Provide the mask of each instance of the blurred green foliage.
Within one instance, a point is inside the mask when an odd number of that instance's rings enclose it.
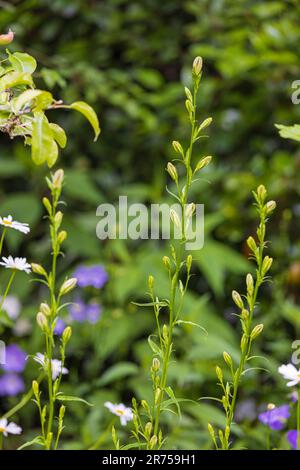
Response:
[[[65,222],[69,235],[61,265],[61,274],[72,271],[79,262],[101,262],[109,272],[110,280],[99,297],[103,307],[103,316],[97,327],[75,324],[67,365],[71,372],[64,386],[66,392],[82,396],[95,405],[91,410],[78,404],[69,404],[64,439],[65,448],[88,448],[103,432],[102,447],[112,446],[108,427],[112,417],[103,406],[105,400],[129,402],[133,394],[140,398],[149,396],[148,370],[150,357],[146,336],[154,329],[153,311],[133,306],[130,301],[145,298],[147,274],[153,274],[162,297],[167,284],[161,259],[168,247],[156,242],[98,241],[95,233],[97,204],[117,201],[119,194],[127,195],[130,201],[151,203],[167,200],[165,164],[173,156],[171,140],[185,140],[183,84],[188,84],[188,72],[194,55],[204,56],[204,70],[200,104],[201,117],[214,116],[209,139],[203,141],[203,155],[214,155],[214,161],[194,189],[193,200],[205,204],[206,238],[203,250],[195,253],[194,275],[185,305],[186,318],[202,325],[208,332],[207,337],[200,329],[187,326],[176,332],[176,361],[172,366],[171,375],[177,396],[194,399],[215,394],[215,366],[225,349],[236,359],[238,355],[238,328],[230,293],[233,288],[242,289],[246,272],[250,269],[244,239],[255,230],[255,211],[252,207],[251,191],[263,182],[279,205],[269,226],[270,254],[274,257],[273,282],[264,288],[256,316],[266,325],[258,344],[268,362],[256,360],[257,366],[267,368],[269,372],[254,371],[246,375],[240,398],[237,447],[264,448],[266,432],[257,421],[257,411],[269,402],[280,404],[287,400],[287,391],[276,371],[279,363],[289,361],[292,341],[300,335],[300,304],[299,178],[300,157],[298,143],[280,138],[274,123],[289,125],[300,122],[300,106],[291,104],[292,83],[299,78],[300,7],[298,1],[170,0],[112,0],[108,2],[92,0],[1,1],[0,32],[10,27],[17,33],[11,51],[24,50],[35,57],[40,65],[36,81],[50,88],[55,97],[68,101],[85,100],[94,107],[101,118],[102,136],[94,145],[90,128],[81,117],[62,112],[55,117],[69,134],[69,143],[58,163],[66,169],[65,200],[67,204]],[[44,262],[49,244],[47,229],[40,200],[46,190],[43,179],[47,169],[33,167],[28,150],[20,141],[1,136],[0,179],[0,213],[31,223],[29,240],[15,234],[8,239],[11,254],[22,253],[35,262]],[[221,425],[224,417],[213,402],[201,401],[197,404],[184,404],[182,421],[172,415],[164,416],[170,432],[167,447],[210,449],[207,421]],[[24,307],[21,318],[29,318],[33,323],[33,331],[19,341],[28,354],[40,349],[39,336],[33,320],[44,291],[19,276],[18,293]],[[34,405],[29,405],[19,416],[28,438],[35,433]],[[28,386],[36,371],[31,363],[26,372]],[[12,399],[2,402],[5,409],[16,401]],[[121,438],[128,441],[126,430],[121,429]],[[6,331],[7,341],[13,341],[12,332]]]

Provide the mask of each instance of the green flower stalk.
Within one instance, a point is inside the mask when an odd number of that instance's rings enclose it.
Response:
[[[246,277],[246,293],[243,297],[236,291],[232,291],[232,299],[239,311],[239,317],[242,328],[242,334],[240,344],[240,349],[241,353],[239,363],[235,365],[230,355],[226,352],[223,353],[223,359],[229,371],[231,380],[225,382],[222,367],[216,366],[216,374],[223,394],[221,401],[225,413],[226,419],[225,429],[219,429],[217,435],[211,424],[208,424],[208,430],[215,446],[218,449],[229,450],[231,443],[231,435],[238,393],[242,377],[245,373],[246,365],[249,361],[251,357],[252,344],[263,331],[263,324],[253,325],[253,319],[259,290],[262,284],[268,279],[267,274],[271,267],[273,260],[268,256],[263,254],[267,244],[265,239],[266,233],[266,224],[269,216],[276,207],[275,201],[270,201],[266,202],[267,192],[264,186],[260,185],[253,193],[255,199],[260,221],[256,232],[257,238],[257,242],[251,235],[247,240],[247,244],[253,258],[257,266],[255,280],[250,272]]]
[[[44,198],[43,202],[48,214],[50,233],[52,258],[51,269],[48,273],[43,266],[36,264],[32,264],[32,271],[42,276],[41,282],[47,286],[49,291],[49,303],[43,302],[40,306],[40,310],[37,315],[37,323],[44,335],[45,339],[45,352],[44,356],[40,355],[34,359],[43,366],[47,380],[48,392],[48,401],[47,405],[42,406],[41,399],[41,394],[37,381],[33,382],[32,387],[35,398],[35,402],[39,411],[41,427],[41,433],[39,439],[46,449],[57,448],[63,428],[63,420],[65,412],[65,406],[61,404],[58,417],[58,424],[55,438],[55,433],[53,428],[56,402],[60,401],[61,395],[59,389],[62,376],[65,371],[64,367],[66,346],[70,339],[71,335],[71,328],[67,326],[62,335],[60,349],[60,363],[54,363],[53,359],[55,347],[54,330],[59,310],[63,308],[61,304],[61,298],[73,289],[76,285],[76,278],[66,279],[60,287],[57,286],[57,261],[58,257],[61,253],[61,246],[66,237],[66,232],[60,229],[63,217],[62,212],[58,210],[58,206],[61,193],[64,176],[63,170],[57,170],[49,180],[47,177],[47,183],[51,193],[51,200]],[[58,366],[58,370],[53,369]]]
[[[191,323],[180,318],[184,300],[191,274],[192,262],[192,255],[185,252],[185,244],[189,239],[188,231],[196,207],[195,203],[189,201],[190,188],[196,179],[196,174],[211,162],[211,156],[204,157],[192,165],[193,147],[200,138],[203,130],[210,125],[212,118],[207,118],[201,124],[197,120],[197,99],[202,73],[202,60],[199,56],[193,61],[192,76],[193,87],[192,91],[185,87],[186,99],[185,103],[190,127],[190,136],[187,148],[177,141],[172,142],[176,157],[173,162],[169,162],[166,169],[176,188],[176,194],[169,191],[179,204],[178,209],[170,209],[170,216],[175,233],[179,233],[179,242],[171,245],[170,256],[164,256],[162,261],[168,273],[169,279],[169,299],[160,300],[155,293],[155,279],[151,274],[148,279],[149,294],[151,298],[150,306],[153,306],[157,332],[150,336],[148,341],[153,353],[151,369],[150,371],[153,391],[153,397],[152,404],[143,399],[139,405],[133,398],[133,435],[135,442],[134,447],[152,450],[161,448],[165,440],[162,429],[161,420],[162,413],[174,404],[179,414],[180,412],[179,404],[168,381],[168,373],[173,351],[173,331],[175,326],[184,323]],[[162,308],[168,312],[168,319],[166,323],[161,320]],[[115,430],[113,440],[115,444],[120,445]],[[123,449],[130,448],[124,445]]]

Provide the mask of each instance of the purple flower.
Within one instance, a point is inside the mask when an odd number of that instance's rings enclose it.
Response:
[[[288,432],[287,435],[288,442],[289,442],[292,448],[296,450],[298,446],[297,445],[297,430],[292,430]],[[300,438],[300,433],[299,436]]]
[[[5,362],[2,366],[3,370],[7,372],[21,372],[24,370],[26,363],[26,354],[19,346],[15,344],[10,344],[12,345],[7,346],[5,353]]]
[[[289,418],[290,414],[289,409],[289,405],[283,405],[279,407],[275,407],[274,405],[269,405],[267,411],[262,413],[259,415],[259,419],[263,424],[268,425],[270,429],[278,431],[279,430],[283,429],[285,425],[285,421]]]
[[[99,304],[95,303],[91,303],[88,305],[87,314],[87,321],[88,321],[93,324],[95,324],[98,320],[100,316],[101,312],[101,308]]]
[[[19,375],[15,374],[5,374],[0,377],[0,396],[14,396],[24,391],[25,387],[23,379]]]
[[[88,266],[81,265],[75,270],[74,275],[77,279],[78,286],[83,288],[90,286],[97,288],[102,288],[108,279],[108,275],[104,268],[100,265],[96,265]]]
[[[56,321],[56,323],[54,329],[54,333],[59,336],[61,336],[66,326],[65,322],[60,318],[58,317]]]
[[[100,305],[94,302],[89,304],[85,304],[81,299],[78,299],[75,304],[72,304],[69,309],[70,314],[73,319],[74,320],[80,323],[87,321],[93,324],[97,322],[99,318],[101,313],[101,309]]]

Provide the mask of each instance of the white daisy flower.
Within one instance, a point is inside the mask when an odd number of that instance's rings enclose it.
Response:
[[[287,387],[291,387],[300,383],[300,368],[298,371],[296,368],[293,364],[290,363],[286,365],[282,365],[278,368],[278,372],[287,380],[288,380]]]
[[[132,420],[133,418],[133,414],[132,409],[127,407],[123,404],[122,403],[118,404],[114,404],[110,402],[105,402],[104,405],[107,408],[115,415],[120,417],[120,421],[122,426],[126,426],[127,422]]]
[[[6,216],[8,217],[0,217],[0,225],[2,225],[6,227],[12,228],[21,232],[25,234],[29,233],[30,229],[28,224],[27,223],[23,223],[16,221],[14,221],[11,215]]]
[[[9,434],[21,434],[22,430],[22,428],[17,425],[13,422],[8,423],[8,421],[6,418],[2,418],[1,420],[0,418],[0,433],[4,433],[2,434],[6,437]]]
[[[13,258],[12,256],[8,256],[8,258],[4,257],[2,257],[3,262],[0,262],[0,265],[4,266],[6,268],[11,269],[15,269],[21,271],[25,271],[28,275],[31,271],[31,265],[28,263],[26,258],[18,258],[20,257]]]
[[[19,301],[16,297],[11,295],[7,295],[3,303],[2,308],[7,314],[10,319],[14,320],[19,316],[21,308],[21,305]],[[1,296],[0,299],[0,303],[2,299],[2,297]]]
[[[62,366],[62,362],[61,361],[56,359],[52,359],[51,363],[52,377],[53,382],[60,374],[65,375],[69,373],[68,369]],[[44,354],[38,352],[34,357],[33,359],[37,362],[42,365],[42,367],[46,370],[48,366],[48,358],[45,358]]]

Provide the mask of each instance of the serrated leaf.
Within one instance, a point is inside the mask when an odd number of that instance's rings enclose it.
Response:
[[[61,148],[65,148],[67,141],[66,133],[65,132],[63,128],[58,125],[54,123],[50,123],[50,127],[53,133],[53,136],[56,141]]]
[[[89,406],[94,406],[94,405],[79,397],[64,395],[57,395],[56,398],[57,400],[61,401],[78,402],[83,403]]]
[[[99,122],[97,115],[91,106],[86,103],[82,101],[77,101],[68,106],[69,108],[74,109],[83,114],[90,123],[94,130],[95,136],[94,141],[96,141],[101,131],[100,129]]]

